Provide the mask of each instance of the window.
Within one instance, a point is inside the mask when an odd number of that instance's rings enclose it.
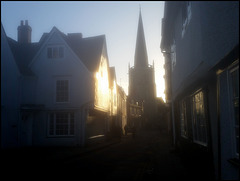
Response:
[[[181,118],[180,116],[181,126],[181,136],[186,138],[188,137],[188,133],[187,120],[186,100],[185,99],[181,101],[180,102],[180,114]]]
[[[67,80],[57,80],[56,83],[56,102],[68,102],[69,100],[69,81]]]
[[[57,47],[48,47],[47,51],[47,55],[49,59],[63,58],[64,56],[64,49],[65,48],[61,47],[55,46]]]
[[[230,81],[229,79],[230,84],[229,88],[230,90],[231,100],[232,124],[233,129],[232,134],[234,146],[234,153],[237,158],[239,158],[239,65],[231,70],[230,71],[230,77],[229,75]]]
[[[74,135],[74,113],[66,112],[60,112],[56,113],[50,113],[49,116],[49,120],[48,135],[51,136],[70,136]]]
[[[64,55],[63,51],[64,51],[63,47],[59,47],[59,57],[62,58],[63,58],[63,53]]]
[[[185,1],[184,3],[183,1],[182,10],[182,39],[184,35],[186,31],[186,30],[191,18],[191,3],[189,1]]]
[[[59,48],[56,47],[52,48],[52,58],[58,58],[58,49]]]
[[[207,146],[207,128],[206,121],[207,123],[206,116],[204,102],[204,96],[203,91],[199,91],[199,92],[193,95],[192,98],[192,118],[193,124],[192,122],[193,130],[193,138],[194,142],[200,144],[204,146]]]
[[[48,54],[48,58],[52,58],[52,48],[48,48],[47,50]]]

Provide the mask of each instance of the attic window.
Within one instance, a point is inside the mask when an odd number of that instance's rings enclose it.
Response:
[[[48,47],[47,52],[47,57],[50,59],[63,58],[64,56],[64,48],[61,46],[55,46],[53,47]]]

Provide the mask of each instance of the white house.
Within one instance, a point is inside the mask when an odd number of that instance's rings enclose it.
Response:
[[[44,33],[39,42],[35,43],[31,43],[31,29],[26,21],[24,26],[23,21],[18,28],[18,37],[18,42],[9,38],[8,41],[16,59],[17,64],[23,75],[21,79],[21,116],[19,130],[20,146],[79,146],[84,145],[86,140],[91,137],[98,135],[104,135],[107,130],[107,124],[109,104],[108,60],[105,36],[104,35],[93,37],[83,38],[80,33],[73,33],[66,35],[60,31],[55,27],[48,33]],[[27,31],[22,34],[21,31]]]

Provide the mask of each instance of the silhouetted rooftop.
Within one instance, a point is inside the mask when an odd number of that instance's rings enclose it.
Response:
[[[81,34],[79,33],[70,34],[71,36],[66,35],[60,31],[55,27],[62,37],[71,48],[74,52],[84,64],[90,72],[95,72],[98,68],[102,53],[104,44],[105,42],[105,35],[101,35],[92,37],[82,38]],[[43,34],[39,42],[35,43],[25,43],[23,44],[16,41],[8,37],[8,39],[9,45],[11,49],[21,73],[24,75],[28,75],[32,76],[34,75],[33,73],[28,66],[31,61],[34,57],[40,48],[43,43],[47,40],[50,34],[51,33],[43,33]]]
[[[104,42],[105,40],[105,35],[99,35],[101,36],[97,36],[85,38],[81,38],[79,37],[74,39],[70,39],[67,37],[65,37],[66,42],[67,42],[72,49],[80,59],[85,65],[88,69],[88,70],[92,72],[96,71],[99,65],[100,59],[102,54]]]
[[[29,76],[33,76],[34,74],[28,67],[29,64],[33,58],[35,54],[36,54],[40,47],[40,43],[19,43],[16,41],[8,37],[8,42],[11,49],[16,62],[18,66],[21,73],[21,74]]]

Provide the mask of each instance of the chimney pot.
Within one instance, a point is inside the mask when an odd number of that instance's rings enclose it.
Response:
[[[31,43],[31,35],[32,29],[28,24],[28,20],[25,20],[25,24],[24,26],[24,22],[22,19],[21,22],[20,26],[18,26],[18,42],[21,43]]]

